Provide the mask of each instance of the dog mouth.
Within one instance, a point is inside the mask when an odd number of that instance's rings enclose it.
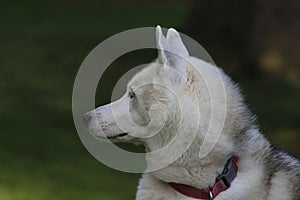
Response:
[[[127,133],[121,133],[113,136],[109,136],[106,138],[111,139],[115,139],[127,136],[129,134]]]

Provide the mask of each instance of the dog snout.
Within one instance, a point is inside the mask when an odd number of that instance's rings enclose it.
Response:
[[[87,113],[83,115],[83,122],[84,122],[86,126],[88,126],[92,118],[93,117],[89,114],[91,113]]]

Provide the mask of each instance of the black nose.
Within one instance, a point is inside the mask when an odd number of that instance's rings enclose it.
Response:
[[[83,115],[83,122],[87,125],[89,125],[90,122],[92,117],[91,116],[89,113],[87,113]]]

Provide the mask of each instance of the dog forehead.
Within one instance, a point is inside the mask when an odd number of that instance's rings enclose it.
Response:
[[[143,69],[134,76],[133,77],[129,82],[128,85],[128,87],[134,90],[140,87],[145,86],[149,84],[152,84],[154,80],[157,75],[157,71],[160,66],[156,63],[152,63],[147,66],[147,67]]]

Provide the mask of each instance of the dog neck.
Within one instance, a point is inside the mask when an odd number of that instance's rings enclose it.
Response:
[[[165,167],[158,170],[152,173],[156,178],[164,182],[174,182],[188,185],[200,188],[206,188],[214,184],[216,178],[222,171],[226,162],[232,154],[234,148],[233,140],[228,139],[228,134],[224,132],[220,136],[217,143],[209,154],[203,158],[199,158],[199,152],[205,135],[206,127],[198,127],[198,122],[194,120],[198,118],[193,116],[197,114],[195,109],[185,109],[183,114],[187,118],[181,119],[177,119],[175,115],[170,123],[166,124],[166,128],[154,137],[146,141],[146,146],[149,151],[156,151],[165,146],[175,137],[180,144],[174,146],[166,155],[162,155],[160,159],[156,159],[156,162],[163,162],[167,159],[174,157],[174,160]],[[182,144],[188,144],[188,149],[181,154],[180,153]],[[188,125],[187,127],[180,126],[177,124]],[[196,123],[197,127],[191,127]],[[180,156],[176,158],[176,154],[180,154]],[[171,133],[170,130],[177,130]],[[191,145],[188,141],[192,141]],[[191,108],[195,106],[192,104]],[[170,129],[171,125],[174,127]],[[180,124],[180,120],[183,120]]]
[[[230,157],[231,148],[226,151],[222,148],[216,145],[212,152],[202,159],[199,158],[199,152],[202,142],[201,138],[197,135],[188,150],[183,153],[181,157],[171,164],[163,168],[153,172],[152,173],[156,178],[164,182],[173,182],[188,185],[199,188],[206,188],[214,184],[216,177],[221,174],[226,163],[226,162]],[[223,151],[219,151],[219,149],[223,149]]]

